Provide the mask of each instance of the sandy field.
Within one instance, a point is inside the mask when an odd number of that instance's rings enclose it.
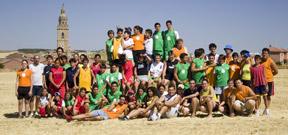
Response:
[[[159,135],[168,134],[166,135],[175,134],[245,134],[243,135],[252,134],[266,134],[277,135],[288,134],[288,104],[287,100],[288,76],[288,69],[279,70],[279,74],[275,78],[275,95],[272,99],[272,103],[270,109],[271,117],[259,116],[261,117],[240,117],[230,118],[226,116],[220,117],[214,117],[213,119],[201,118],[195,118],[185,117],[169,119],[165,119],[158,121],[147,121],[147,119],[138,119],[127,121],[111,120],[90,122],[86,121],[73,121],[68,123],[63,119],[54,118],[48,119],[27,118],[21,119],[17,119],[17,100],[14,94],[16,73],[14,72],[0,72],[0,130],[2,135],[13,134],[46,134],[63,135],[70,134],[68,135],[79,134],[112,134],[116,135],[125,134],[135,134],[139,135],[146,134],[161,134]],[[261,114],[263,111],[263,101],[260,108]]]

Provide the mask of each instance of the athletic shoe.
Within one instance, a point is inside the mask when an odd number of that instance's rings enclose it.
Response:
[[[152,121],[152,117],[151,115],[148,119],[148,121]]]
[[[38,116],[39,115],[36,111],[35,114],[35,116]]]
[[[255,114],[258,118],[260,114],[260,111],[259,110],[255,110]]]
[[[29,117],[33,117],[34,115],[32,111],[29,116]]]
[[[263,113],[263,115],[270,116],[270,114],[269,109],[265,109]]]
[[[126,116],[124,117],[118,117],[119,120],[124,120],[122,121],[129,120]]]

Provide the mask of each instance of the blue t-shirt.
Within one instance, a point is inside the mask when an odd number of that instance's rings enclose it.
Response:
[[[49,74],[51,70],[52,66],[51,64],[51,66],[47,65],[44,67],[44,70],[42,75],[45,75],[45,79],[47,87],[49,87],[50,83],[49,78]]]
[[[192,92],[190,88],[189,88],[184,91],[183,96],[183,97],[191,95],[197,93],[198,91],[198,93],[200,92],[196,89],[198,88],[196,86]],[[192,101],[191,97],[190,99],[187,99],[188,104],[189,103],[193,102]],[[197,97],[199,100],[199,95]]]
[[[79,68],[77,67],[76,66],[73,70],[72,67],[69,67],[66,71],[66,79],[68,83],[68,87],[71,88],[75,87],[74,86],[74,80],[73,79],[75,74]],[[77,76],[76,81],[77,85],[79,81]]]

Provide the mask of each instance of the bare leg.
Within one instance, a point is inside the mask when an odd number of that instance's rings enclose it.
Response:
[[[25,116],[28,117],[29,115],[29,100],[25,100]]]
[[[153,82],[155,82],[153,80],[149,79],[148,83],[148,87],[151,87]]]
[[[207,100],[208,112],[208,118],[212,118],[212,111],[215,106],[215,101],[214,101],[210,98],[205,99]]]
[[[267,96],[267,108],[270,108],[271,100],[271,96]]]
[[[196,98],[192,98],[192,113],[191,117],[197,116],[196,115],[197,107],[199,104],[199,100],[195,97]]]
[[[229,108],[228,107],[229,110],[230,115],[229,113],[230,118],[231,117],[234,117],[235,115],[233,107],[232,100],[230,99],[229,98],[227,103]]]
[[[18,100],[18,105],[19,117],[22,117],[23,105],[23,100],[25,99],[22,99]]]
[[[134,111],[134,110],[130,112],[127,116],[129,116],[131,118],[137,117],[138,116],[142,114],[140,113],[146,109],[140,108],[138,109]]]
[[[258,110],[261,102],[261,96],[257,96],[255,107],[256,110]]]
[[[246,103],[249,110],[249,115],[247,116],[251,117],[255,106],[255,100],[248,100]]]
[[[169,111],[169,108],[167,106],[163,106],[160,111],[161,112],[159,112],[162,116],[164,113]]]
[[[72,117],[72,119],[78,120],[82,120],[84,118],[89,118],[93,117],[93,113],[91,112],[87,113],[78,115]]]
[[[267,96],[263,96],[265,107],[265,109],[269,109],[268,106]]]
[[[134,85],[135,89],[135,93],[137,93],[140,82],[135,81]]]
[[[33,113],[34,107],[34,97],[36,96],[32,96],[30,99],[30,104],[29,102],[30,106],[30,112]]]
[[[38,107],[39,105],[40,107],[40,96],[35,96],[36,98],[35,107],[35,111],[37,111]]]
[[[91,111],[89,105],[89,103],[85,103],[84,105],[85,113],[87,113]]]

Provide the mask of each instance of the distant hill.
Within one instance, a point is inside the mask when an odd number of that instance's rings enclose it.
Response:
[[[28,53],[28,54],[31,53],[36,53],[43,52],[54,51],[51,49],[47,49],[33,48],[21,48],[23,49],[18,49],[19,52]]]

